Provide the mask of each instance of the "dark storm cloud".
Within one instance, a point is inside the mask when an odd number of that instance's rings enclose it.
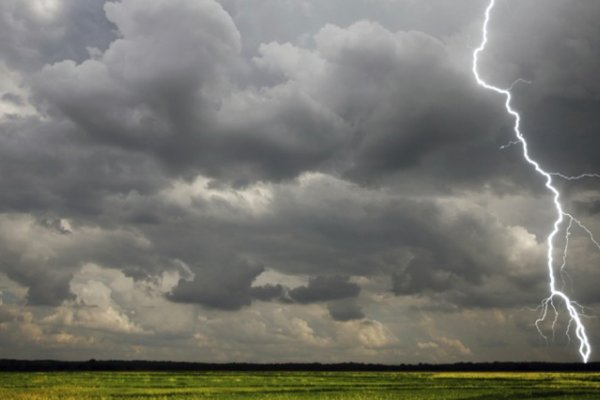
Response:
[[[170,2],[156,2],[150,7],[143,2],[130,1],[121,3],[106,3],[106,16],[117,25],[121,37],[114,41],[99,58],[89,59],[78,65],[70,60],[46,66],[37,77],[36,89],[49,107],[58,109],[97,141],[140,151],[157,151],[156,146],[167,147],[191,140],[189,123],[202,122],[203,109],[212,105],[207,92],[218,89],[221,78],[219,70],[227,67],[239,49],[239,35],[227,15],[211,1],[195,2],[186,1]],[[203,133],[201,129],[196,135],[199,141]],[[193,115],[196,108],[200,115]]]
[[[535,296],[544,273],[534,267],[543,263],[541,249],[536,247],[535,239],[524,230],[504,225],[484,209],[469,203],[463,205],[438,203],[422,199],[418,201],[400,200],[385,192],[368,189],[323,175],[316,175],[282,186],[278,185],[264,191],[274,190],[268,197],[268,211],[258,217],[249,213],[245,203],[238,204],[224,192],[199,192],[194,203],[199,207],[192,211],[160,204],[160,198],[148,199],[140,205],[136,196],[122,204],[114,203],[112,207],[138,215],[137,207],[159,210],[163,217],[161,224],[138,224],[160,253],[177,257],[190,265],[197,278],[194,282],[181,282],[170,298],[176,301],[198,303],[210,307],[237,309],[251,304],[253,299],[312,303],[357,296],[360,288],[348,280],[348,275],[368,277],[387,276],[394,294],[401,295],[422,294],[436,296],[462,291],[461,302],[466,304],[470,293],[477,297],[476,287],[498,277]],[[262,267],[242,262],[230,262],[231,248],[241,257],[259,261],[260,265],[291,275],[309,275],[309,284],[289,290],[279,285],[253,287],[252,283],[263,271]],[[198,259],[208,260],[219,267],[206,268],[193,266]],[[453,211],[454,207],[463,208],[462,212]],[[181,198],[183,205],[189,201]]]
[[[283,286],[278,284],[276,285],[272,285],[268,284],[263,286],[255,286],[250,288],[250,293],[251,297],[257,300],[266,301],[271,301],[275,299],[279,299],[285,301],[284,297],[287,289]]]
[[[240,56],[241,37],[231,17],[213,1],[140,2],[131,0],[105,4],[106,16],[120,34],[103,51],[86,60],[50,62],[32,80],[36,103],[48,113],[50,123],[33,118],[3,122],[7,168],[5,187],[23,188],[5,192],[4,209],[21,211],[53,209],[60,214],[113,216],[102,224],[136,223],[154,226],[144,232],[156,243],[159,254],[182,258],[191,266],[204,257],[220,259],[225,247],[207,231],[176,244],[162,238],[174,227],[165,221],[179,221],[186,213],[161,204],[150,204],[142,198],[164,187],[173,173],[189,178],[199,172],[240,185],[263,179],[283,180],[314,169],[337,170],[344,176],[364,183],[403,173],[411,180],[422,180],[448,189],[506,180],[520,167],[518,154],[496,150],[506,132],[498,104],[475,87],[467,71],[458,71],[444,42],[420,32],[391,32],[378,23],[362,21],[345,28],[329,25],[316,33],[314,49],[274,43],[261,46],[251,65]],[[454,287],[459,280],[477,285],[500,256],[487,220],[472,220],[466,214],[451,224],[440,224],[436,205],[402,200],[362,220],[371,236],[347,219],[350,213],[337,214],[340,199],[333,196],[334,206],[310,208],[302,197],[297,209],[275,203],[277,218],[242,227],[234,223],[216,223],[212,229],[229,233],[231,247],[244,239],[240,229],[259,234],[240,246],[257,257],[271,252],[259,232],[299,232],[305,242],[279,243],[284,251],[264,257],[281,270],[318,276],[316,265],[333,274],[349,272],[361,275],[383,270],[370,265],[379,249],[400,246],[411,258],[400,268],[392,263],[382,268],[394,276],[394,293],[413,294],[425,290],[441,291]],[[274,87],[236,87],[234,75],[247,68],[255,68],[284,79]],[[238,286],[243,294],[223,307],[235,308],[249,303],[251,282],[260,272],[242,268],[236,278],[222,280]],[[186,282],[174,292],[173,299],[221,306],[218,294],[195,299],[191,287],[205,283]],[[115,193],[134,197],[141,203],[127,204],[126,221],[119,221],[116,210],[107,209]],[[453,232],[478,232],[471,241],[482,241],[485,257],[471,252],[474,243],[447,239]],[[340,261],[332,266],[325,249],[338,251]],[[354,253],[362,248],[368,256],[346,257],[343,252]],[[205,253],[194,250],[205,246],[196,241],[206,240]],[[383,238],[396,238],[391,247]],[[188,234],[199,229],[187,226]]]
[[[316,33],[314,50],[272,43],[260,47],[253,67],[240,55],[241,37],[231,17],[214,2],[156,2],[150,7],[134,1],[106,4],[106,16],[120,35],[91,59],[59,62],[44,67],[33,82],[37,99],[50,113],[61,112],[94,144],[101,143],[158,160],[170,170],[188,177],[200,172],[240,185],[259,179],[287,179],[311,169],[335,170],[364,183],[409,171],[412,177],[454,189],[460,183],[472,186],[495,182],[505,188],[506,182],[524,175],[526,187],[533,181],[521,166],[518,152],[498,152],[498,146],[510,138],[509,126],[495,100],[475,87],[468,71],[458,70],[444,42],[419,32],[392,32],[377,23],[361,21],[345,29],[330,25]],[[282,85],[257,90],[251,85],[243,89],[236,87],[236,75],[255,68],[284,77]],[[62,14],[90,9],[70,3],[61,6]],[[591,42],[580,46],[594,48]]]
[[[307,303],[327,301],[354,297],[358,296],[360,292],[360,288],[357,284],[350,282],[348,277],[336,276],[318,276],[310,279],[307,286],[299,287],[290,290],[289,295],[295,301],[301,303]]]
[[[410,171],[411,176],[429,183],[432,179],[442,186],[447,179],[454,185],[478,185],[499,180],[503,181],[516,170],[517,154],[499,154],[498,147],[509,137],[508,124],[500,117],[501,110],[488,95],[477,89],[468,73],[457,69],[444,43],[430,36],[417,32],[392,32],[374,22],[362,21],[345,28],[328,25],[315,36],[316,50],[310,51],[286,44],[271,43],[260,47],[260,57],[254,59],[260,68],[286,77],[299,90],[305,90],[324,107],[332,111],[346,123],[348,138],[338,146],[341,151],[335,155],[339,158],[337,167],[346,177],[362,182],[378,182],[387,177]]]
[[[550,214],[527,196],[549,204],[542,181],[525,165],[517,145],[499,152],[499,147],[512,139],[512,121],[504,115],[502,99],[477,87],[470,74],[470,54],[477,41],[483,3],[478,1],[283,1],[249,2],[234,0],[8,1],[0,5],[0,92],[0,269],[13,283],[5,298],[26,290],[22,298],[31,305],[56,305],[64,317],[43,320],[72,328],[77,324],[122,332],[163,332],[156,315],[183,321],[167,334],[195,341],[181,345],[216,349],[221,342],[231,355],[241,341],[227,342],[233,323],[241,322],[258,343],[283,335],[325,349],[327,324],[360,332],[350,343],[364,342],[369,351],[390,342],[382,322],[364,320],[376,302],[422,301],[429,310],[469,310],[531,306],[546,293],[543,238]],[[534,155],[550,167],[572,174],[600,171],[596,155],[598,120],[599,5],[589,2],[534,0],[500,5],[492,25],[492,42],[481,62],[490,78],[508,86],[517,77],[533,81],[515,88],[515,96]],[[597,190],[592,183],[565,184],[565,197],[588,217],[597,214]],[[573,255],[587,282],[594,282],[594,257],[581,250]],[[286,326],[277,312],[269,323],[243,313],[285,307]],[[70,314],[62,308],[91,301],[103,314]],[[598,302],[591,283],[582,285],[582,300]],[[220,316],[224,325],[217,329],[214,320],[195,325],[203,314]],[[442,339],[429,347],[450,343],[464,352],[463,343]],[[242,314],[247,320],[230,322]]]
[[[80,143],[74,135],[73,126],[68,123],[44,121],[31,117],[21,119],[7,120],[0,123],[3,134],[0,138],[0,166],[3,172],[0,176],[0,185],[7,189],[0,192],[0,209],[5,212],[16,211],[50,212],[59,214],[88,215],[94,216],[102,213],[102,203],[107,193],[120,193],[134,191],[144,194],[153,191],[164,184],[164,179],[154,160],[138,153],[130,153],[118,148],[99,146],[87,146]]]
[[[337,301],[328,304],[328,308],[330,315],[334,320],[339,321],[347,321],[363,319],[365,316],[359,305],[352,301]]]
[[[280,181],[310,170],[335,170],[361,182],[371,182],[406,171],[425,181],[462,183],[470,186],[500,180],[503,185],[514,172],[518,155],[496,151],[504,139],[499,108],[474,85],[468,73],[457,70],[443,42],[419,32],[392,32],[377,23],[362,21],[344,29],[329,24],[315,35],[316,49],[307,49],[274,43],[261,46],[251,64],[240,55],[240,35],[230,16],[214,2],[155,2],[151,7],[135,1],[106,4],[106,16],[116,27],[120,35],[101,52],[82,62],[68,60],[50,64],[34,75],[33,88],[36,103],[54,117],[64,116],[74,127],[78,140],[88,142],[88,147],[108,146],[160,162],[168,174],[189,177],[202,173],[240,186],[261,179]],[[236,76],[254,70],[283,77],[285,81],[272,87],[236,86]]]
[[[236,182],[265,178],[278,179],[295,176],[301,171],[313,168],[332,156],[341,118],[320,109],[318,103],[298,92],[284,92],[261,99],[261,109],[251,110],[254,116],[239,122],[233,114],[219,116],[214,112],[223,100],[235,101],[238,95],[230,92],[229,77],[243,62],[239,55],[239,33],[228,15],[214,2],[156,2],[153,7],[134,1],[120,3],[111,3],[106,6],[107,17],[115,23],[121,35],[99,56],[77,64],[69,60],[46,66],[36,77],[34,86],[37,97],[51,113],[59,112],[77,125],[92,141],[150,154],[178,173],[200,171]],[[255,107],[250,103],[244,107]]]
[[[199,304],[209,308],[231,311],[238,310],[243,307],[251,304],[253,300],[269,301],[282,298],[286,289],[280,285],[251,286],[257,276],[264,272],[263,267],[246,263],[238,260],[230,261],[223,260],[223,264],[215,267],[201,268],[194,268],[195,279],[181,279],[178,284],[167,296],[169,300],[180,303],[186,303]]]
[[[28,288],[27,300],[30,305],[58,305],[64,300],[72,297],[69,286],[74,273],[87,263],[95,263],[120,269],[131,275],[135,275],[137,270],[161,263],[152,252],[150,243],[134,232],[121,229],[103,231],[97,228],[84,226],[72,227],[68,221],[49,217],[38,221],[25,214],[2,214],[0,234],[0,258],[3,273],[13,280]],[[170,267],[166,262],[162,267]]]
[[[549,2],[533,1],[519,3],[514,10],[509,3],[500,3],[492,28],[502,34],[494,35],[484,59],[486,74],[498,84],[508,86],[514,79],[523,78],[532,83],[517,86],[515,102],[523,117],[523,128],[527,135],[535,156],[549,169],[571,175],[598,170],[600,165],[593,149],[599,146],[597,133],[600,123],[597,110],[600,105],[600,58],[597,50],[600,46],[600,29],[596,21],[600,6],[598,2],[574,2],[561,0]]]

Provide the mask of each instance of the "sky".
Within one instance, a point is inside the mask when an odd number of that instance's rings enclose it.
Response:
[[[579,361],[576,345],[564,335],[569,323],[562,312],[552,336],[552,316],[540,326],[548,342],[535,329],[540,301],[548,295],[545,240],[555,218],[551,198],[541,178],[524,162],[520,146],[501,147],[513,140],[512,123],[500,97],[477,86],[471,71],[472,52],[480,43],[485,0],[2,0],[0,12],[0,358],[137,359],[219,362],[362,362],[385,363],[508,361]],[[579,0],[499,0],[490,24],[490,42],[480,59],[484,79],[504,88],[523,78],[512,90],[532,155],[545,169],[570,175],[600,171],[600,24],[600,2]],[[587,309],[584,321],[593,349],[600,341],[599,253],[577,226],[569,236],[570,250],[558,285]],[[557,181],[566,208],[600,236],[600,180]],[[564,235],[557,238],[557,260],[562,263]],[[600,350],[590,360],[600,360]]]

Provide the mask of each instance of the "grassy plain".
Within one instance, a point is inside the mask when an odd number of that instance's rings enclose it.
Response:
[[[421,400],[441,400],[468,399],[472,400],[523,399],[581,399],[589,400],[600,399],[600,373],[440,373],[318,372],[205,372],[199,373],[179,372],[175,373],[157,372],[112,372],[12,373],[0,373],[0,399],[9,400],[76,399],[80,400],[97,399],[170,399],[174,400],[193,399],[259,399],[276,400],[321,399],[381,400],[394,399]]]

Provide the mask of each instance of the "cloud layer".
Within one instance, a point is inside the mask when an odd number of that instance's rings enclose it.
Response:
[[[545,296],[545,237],[553,217],[543,183],[522,161],[518,147],[499,148],[511,140],[511,121],[503,112],[501,100],[477,87],[471,76],[470,55],[478,40],[483,6],[480,2],[439,0],[423,4],[409,0],[267,1],[256,5],[236,0],[121,0],[117,1],[7,0],[0,9],[0,129],[0,339],[5,357],[110,357],[228,361],[345,361],[400,362],[516,359],[573,360],[560,339],[548,349],[530,325],[537,315],[526,310]],[[513,4],[499,4],[492,26],[492,41],[481,62],[487,78],[507,86],[520,77],[532,83],[515,85],[515,96],[534,155],[549,169],[574,174],[600,170],[596,154],[599,98],[598,5],[560,0],[529,0]],[[582,234],[574,231],[566,285],[591,307],[600,301],[594,286],[598,258]],[[592,229],[599,230],[597,181],[561,182],[568,208],[578,213]],[[590,320],[591,335],[599,328]]]

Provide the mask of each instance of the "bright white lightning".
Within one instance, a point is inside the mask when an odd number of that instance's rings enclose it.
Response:
[[[499,147],[501,148],[498,149],[502,150],[506,149],[514,145],[516,145],[520,144],[520,141],[511,141],[506,144]]]
[[[583,324],[581,320],[582,314],[576,309],[581,307],[561,290],[557,289],[554,268],[554,240],[566,218],[568,218],[571,226],[573,222],[583,229],[589,236],[596,247],[600,248],[600,244],[595,239],[589,229],[571,215],[565,212],[560,200],[560,193],[553,183],[553,175],[569,180],[580,179],[588,177],[600,177],[598,174],[583,174],[579,176],[571,177],[562,174],[545,171],[538,162],[530,157],[528,143],[520,130],[521,118],[519,113],[512,108],[512,95],[510,90],[514,84],[508,89],[504,89],[491,85],[481,78],[478,70],[480,53],[484,50],[488,42],[488,29],[491,13],[497,0],[490,0],[485,12],[485,19],[482,29],[482,40],[478,48],[474,49],[472,71],[478,84],[482,87],[505,97],[505,106],[507,113],[515,119],[514,130],[517,140],[522,146],[524,159],[545,179],[545,186],[553,194],[553,201],[556,212],[556,218],[554,222],[553,229],[547,238],[547,265],[549,277],[549,285],[550,293],[549,297],[543,300],[541,305],[542,311],[536,323],[539,332],[545,338],[538,325],[544,321],[548,313],[548,308],[551,307],[556,314],[552,324],[553,332],[558,316],[554,301],[560,299],[564,304],[570,316],[567,332],[574,326],[576,336],[579,342],[579,353],[584,363],[588,362],[592,350]],[[566,248],[563,260],[566,260]]]
[[[562,281],[562,285],[561,290],[563,290],[566,285],[565,276],[568,277],[572,287],[573,282],[566,270],[568,254],[569,243],[571,234],[571,230],[574,222],[573,219],[571,219],[566,229],[565,234],[565,240],[563,254],[563,259],[562,264],[560,268],[560,273]]]
[[[586,173],[575,176],[570,176],[555,172],[551,172],[550,175],[559,177],[563,179],[572,181],[573,180],[580,180],[586,178],[600,178],[600,174],[594,173]]]

